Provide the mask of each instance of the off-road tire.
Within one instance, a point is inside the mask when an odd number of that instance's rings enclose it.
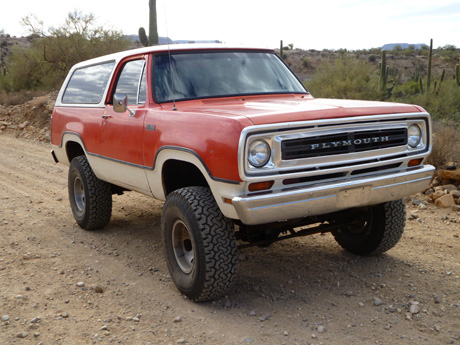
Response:
[[[72,159],[69,170],[68,179],[68,188],[70,205],[75,219],[79,226],[86,230],[91,230],[100,229],[106,226],[110,221],[112,209],[112,198],[111,185],[97,178],[90,166],[86,156],[79,156]]]
[[[341,247],[350,252],[359,255],[366,256],[377,255],[387,251],[395,246],[401,238],[403,234],[405,225],[406,214],[405,203],[401,200],[396,200],[374,206],[351,211],[351,217],[362,220],[358,226],[350,227],[343,227],[332,233],[335,239]]]
[[[179,290],[193,301],[203,301],[217,298],[228,292],[234,283],[237,267],[237,248],[233,223],[223,215],[217,205],[213,196],[208,188],[202,187],[187,187],[175,191],[168,196],[164,205],[162,215],[162,239],[165,256],[172,279]]]

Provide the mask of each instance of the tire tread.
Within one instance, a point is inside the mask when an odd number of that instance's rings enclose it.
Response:
[[[237,267],[237,248],[233,224],[230,220],[223,216],[210,190],[204,187],[188,187],[177,190],[169,195],[163,209],[163,215],[170,204],[179,203],[183,203],[188,204],[196,219],[203,243],[204,254],[205,258],[204,271],[204,281],[199,291],[194,291],[192,295],[186,293],[188,297],[195,301],[204,301],[217,298],[228,292],[233,286],[235,279]]]
[[[69,172],[69,178],[72,169],[77,169],[80,173],[82,178],[86,183],[88,192],[84,194],[87,199],[85,210],[85,216],[82,220],[76,219],[79,226],[86,230],[91,230],[100,229],[106,226],[110,221],[112,210],[112,198],[111,185],[108,183],[97,178],[92,169],[85,155],[73,158]],[[70,184],[74,182],[69,179],[69,192],[70,190]],[[69,198],[74,197],[69,194]]]
[[[383,253],[394,247],[398,243],[402,236],[404,231],[405,226],[406,210],[403,200],[395,200],[397,201],[387,202],[383,205],[384,209],[385,221],[385,229],[383,233],[383,236],[378,247],[372,252],[368,255],[378,255]]]

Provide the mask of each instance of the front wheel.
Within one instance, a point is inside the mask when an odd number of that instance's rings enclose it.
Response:
[[[351,210],[347,212],[347,221],[351,221],[355,224],[344,226],[332,233],[335,239],[341,247],[352,253],[365,256],[373,255],[377,255],[387,251],[396,245],[399,241],[404,231],[406,214],[405,203],[401,200],[396,200],[373,206]]]
[[[169,271],[174,282],[178,289],[193,301],[201,301],[213,299],[221,296],[227,292],[233,284],[236,275],[237,261],[237,248],[233,224],[229,219],[225,218],[219,209],[209,189],[202,187],[187,187],[175,191],[168,196],[163,208],[162,219],[162,239]]]

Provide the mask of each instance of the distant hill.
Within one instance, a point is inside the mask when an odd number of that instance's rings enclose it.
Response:
[[[391,44],[386,44],[381,47],[382,50],[391,50],[396,49],[394,48],[398,46],[402,49],[407,49],[411,46],[412,46],[417,50],[427,48],[429,47],[425,44],[417,44],[399,43],[393,43]]]

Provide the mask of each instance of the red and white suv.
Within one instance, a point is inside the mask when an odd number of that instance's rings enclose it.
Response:
[[[52,117],[52,154],[56,161],[70,166],[68,184],[70,203],[76,221],[84,229],[90,230],[105,227],[111,218],[112,194],[127,191],[136,191],[165,201],[162,217],[162,239],[171,276],[177,287],[192,300],[205,300],[215,298],[227,292],[235,279],[238,246],[267,245],[281,239],[321,232],[331,232],[339,244],[348,251],[361,255],[379,254],[393,247],[401,238],[405,224],[405,206],[401,200],[404,196],[421,191],[429,185],[434,168],[423,163],[431,149],[431,122],[429,114],[416,105],[313,98],[274,51],[265,49],[234,48],[221,45],[174,45],[149,47],[101,57],[77,64],[71,70],[60,91]]]

